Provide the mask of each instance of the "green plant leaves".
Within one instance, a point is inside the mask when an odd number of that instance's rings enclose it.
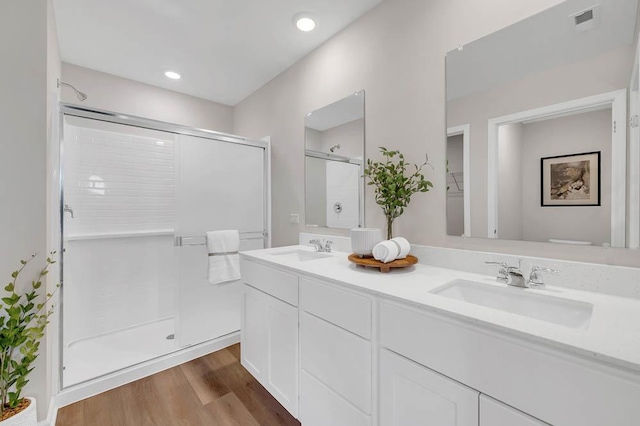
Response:
[[[421,172],[424,166],[428,165],[428,155],[424,164],[418,166],[417,164],[409,165],[404,161],[404,155],[396,150],[389,150],[384,147],[378,147],[385,158],[385,162],[377,162],[367,159],[367,166],[364,171],[364,176],[370,179],[367,185],[375,186],[375,202],[381,206],[389,224],[404,213],[404,209],[409,205],[412,195],[418,192],[428,192],[433,186],[432,182],[428,181]],[[413,170],[412,174],[408,174],[407,168]]]
[[[12,281],[3,288],[8,294],[0,299],[4,305],[0,307],[7,314],[0,316],[0,414],[4,411],[6,407],[16,407],[22,399],[21,392],[28,382],[27,375],[35,368],[31,365],[37,358],[41,340],[44,336],[44,332],[49,316],[53,313],[52,309],[46,309],[52,295],[41,296],[38,291],[42,286],[43,279],[49,272],[48,268],[55,263],[49,256],[46,260],[46,264],[39,272],[37,278],[31,282],[31,291],[24,293],[17,292],[17,282],[21,274],[27,265],[35,256],[27,260],[20,260],[21,268],[11,274]],[[49,253],[52,257],[55,252]]]

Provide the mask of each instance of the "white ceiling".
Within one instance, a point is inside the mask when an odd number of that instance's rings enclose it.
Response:
[[[616,48],[633,44],[638,0],[569,0],[547,10],[464,46],[462,51],[455,50],[447,54],[447,96],[449,100],[488,90],[500,84],[521,79],[528,75],[598,55]],[[577,32],[570,16],[595,4],[599,5],[600,21],[599,26],[586,32]]]
[[[235,105],[382,1],[378,0],[117,0],[54,0],[62,60],[74,64],[230,105]],[[315,30],[307,33],[297,30],[292,21],[294,15],[300,12],[312,12],[318,25]],[[182,74],[182,79],[177,81],[167,79],[164,75],[165,70],[176,70]]]

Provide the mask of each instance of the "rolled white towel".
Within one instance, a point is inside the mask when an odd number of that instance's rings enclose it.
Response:
[[[395,258],[398,259],[402,259],[406,258],[409,253],[411,248],[410,244],[406,238],[402,237],[395,237],[397,238],[392,238],[390,241],[397,243],[399,247],[399,255]]]
[[[395,242],[391,240],[387,240],[379,243],[373,248],[373,255],[375,259],[384,263],[388,263],[396,259],[400,252],[400,246]]]

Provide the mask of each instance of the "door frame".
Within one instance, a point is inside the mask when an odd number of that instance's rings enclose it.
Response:
[[[499,117],[488,120],[488,165],[487,198],[488,218],[487,237],[495,239],[499,238],[498,207],[499,184],[498,131],[501,125],[511,124],[526,121],[534,121],[571,115],[590,111],[610,106],[612,110],[612,143],[611,234],[611,247],[625,247],[626,237],[626,187],[627,141],[627,88],[533,109]]]

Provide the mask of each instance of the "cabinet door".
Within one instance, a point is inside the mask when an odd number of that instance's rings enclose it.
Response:
[[[298,360],[298,309],[271,296],[265,295],[266,303],[266,315],[265,322],[267,326],[267,336],[268,372],[266,386],[272,395],[296,418],[298,413],[298,373],[299,369]]]
[[[243,287],[242,320],[241,331],[241,361],[243,366],[262,384],[266,376],[268,363],[267,344],[267,323],[265,322],[267,305],[264,301],[265,295],[249,286],[245,284]]]
[[[480,426],[548,426],[548,424],[541,421],[485,395],[480,395]]]
[[[371,426],[371,419],[324,384],[302,369],[301,379],[300,420],[304,426]]]
[[[469,388],[416,363],[387,350],[382,350],[380,356],[380,426],[407,426],[426,425],[449,426],[478,426],[478,403],[479,393]]]
[[[241,354],[242,364],[269,392],[281,404],[296,418],[298,410],[298,312],[297,308],[258,290],[244,284],[243,309],[243,320],[241,336]]]

